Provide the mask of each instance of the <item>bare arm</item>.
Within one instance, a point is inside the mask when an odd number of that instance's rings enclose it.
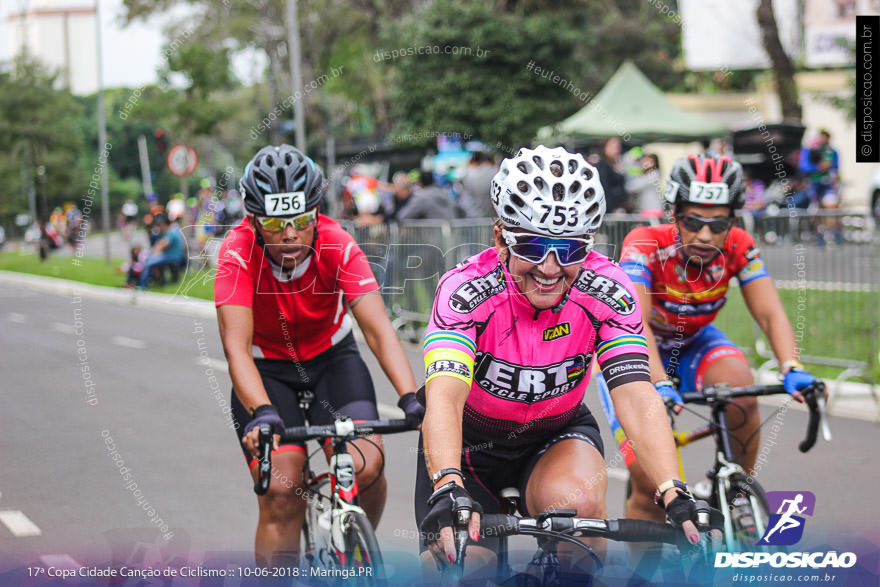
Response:
[[[238,399],[248,411],[259,406],[271,403],[253,359],[252,350],[253,324],[253,312],[251,308],[237,305],[224,305],[217,308],[218,321],[221,339],[235,393]],[[257,451],[257,440],[258,432],[255,428],[244,440],[245,445],[254,455]]]
[[[368,345],[380,364],[384,372],[400,396],[417,389],[415,378],[408,360],[405,354],[395,331],[387,315],[384,303],[378,292],[371,292],[355,298],[350,304],[350,308],[364,335]]]
[[[668,480],[680,478],[679,470],[672,432],[663,402],[657,392],[650,383],[643,381],[636,381],[620,385],[610,392],[618,418],[624,431],[633,444],[633,448],[646,473],[656,486]]]
[[[665,370],[662,363],[656,341],[649,323],[651,314],[651,293],[643,284],[635,283],[633,285],[638,296],[642,314],[642,321],[644,329],[644,335],[646,339],[648,347],[650,374],[652,382],[656,382],[668,379],[668,375]]]
[[[786,315],[774,284],[771,278],[762,277],[743,285],[742,290],[743,297],[750,312],[757,323],[768,339],[780,366],[785,362],[799,357],[799,352],[792,327]]]

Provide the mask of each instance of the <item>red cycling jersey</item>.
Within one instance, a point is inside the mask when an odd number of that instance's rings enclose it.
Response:
[[[712,322],[725,303],[730,280],[736,277],[741,285],[762,277],[769,277],[753,239],[746,231],[738,227],[733,227],[719,255],[705,267],[687,263],[680,252],[681,245],[676,228],[673,224],[640,227],[631,231],[624,240],[620,264],[634,283],[644,285],[651,294],[652,303],[650,325],[660,344],[678,336],[679,345],[684,337],[688,339]]]
[[[232,230],[221,246],[214,289],[216,306],[239,305],[253,308],[255,357],[305,361],[316,356],[342,340],[352,330],[352,321],[347,312],[348,303],[363,294],[378,290],[378,286],[365,255],[351,236],[335,220],[319,214],[312,254],[287,277],[266,255],[246,217]]]

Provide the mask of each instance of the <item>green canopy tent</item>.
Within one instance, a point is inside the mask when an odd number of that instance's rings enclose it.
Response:
[[[630,61],[623,63],[598,94],[582,109],[555,125],[541,128],[538,133],[539,142],[590,142],[612,136],[619,136],[628,142],[644,143],[651,142],[686,142],[725,135],[729,132],[725,126],[703,116],[686,111],[669,102],[663,93]]]

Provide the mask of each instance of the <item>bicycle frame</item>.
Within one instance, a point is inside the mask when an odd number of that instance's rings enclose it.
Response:
[[[673,432],[682,480],[685,480],[680,448],[698,440],[711,436],[715,439],[716,448],[713,466],[708,475],[714,485],[714,490],[709,498],[712,506],[720,510],[724,519],[724,536],[728,549],[733,550],[735,546],[733,518],[727,506],[729,481],[736,476],[751,478],[736,461],[736,456],[733,449],[732,433],[728,426],[727,409],[734,397],[753,397],[786,393],[782,385],[756,386],[741,388],[733,388],[723,385],[705,387],[702,393],[681,393],[685,403],[704,403],[709,405],[711,409],[710,421],[707,425],[697,429],[679,432],[674,429],[674,419],[670,412],[670,422],[673,427]],[[807,438],[800,445],[801,452],[807,452],[815,442],[819,422],[824,411],[818,400],[813,393],[824,391],[824,384],[819,381],[807,401],[810,412],[810,419]],[[756,531],[759,535],[763,535],[769,520],[763,519],[761,509],[755,506],[753,495],[749,495]]]

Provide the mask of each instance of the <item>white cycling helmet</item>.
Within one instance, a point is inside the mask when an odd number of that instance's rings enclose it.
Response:
[[[515,157],[503,160],[500,169],[492,179],[491,194],[493,205],[501,221],[509,227],[519,227],[538,234],[555,237],[572,237],[597,233],[606,209],[604,193],[597,171],[579,154],[568,153],[563,147],[549,148],[539,145],[535,149],[521,148]]]

